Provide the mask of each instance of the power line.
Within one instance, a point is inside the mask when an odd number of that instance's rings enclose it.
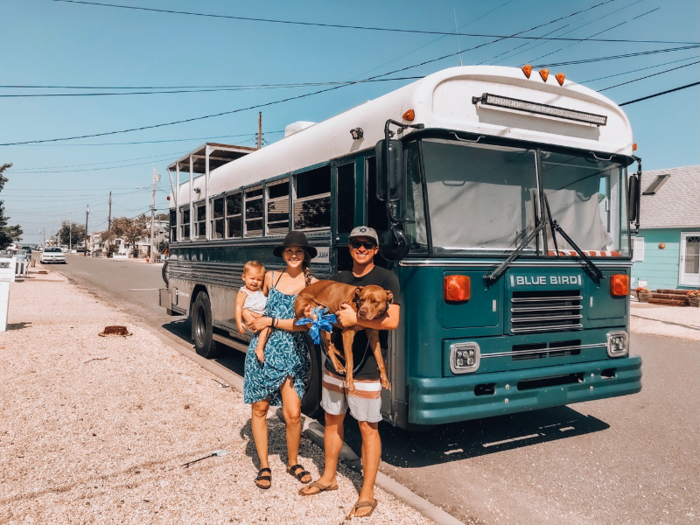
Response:
[[[163,140],[141,141],[112,142],[96,143],[83,143],[61,144],[28,144],[30,146],[70,147],[81,146],[109,146],[132,145],[157,144],[162,143],[180,142],[199,141],[210,141],[214,139],[245,137],[255,136],[247,132],[246,134],[232,135],[214,136],[193,138],[181,139],[169,139]],[[284,133],[284,130],[279,130],[275,131],[266,131],[265,134],[273,134]]]
[[[160,155],[157,157],[153,157],[152,155],[128,159],[123,159],[112,161],[94,163],[80,164],[44,167],[24,168],[11,168],[7,173],[15,172],[44,170],[51,169],[49,170],[64,168],[80,167],[101,165],[118,163],[123,162],[130,162],[135,160],[150,159],[154,160],[161,157],[169,157],[175,155],[181,155],[184,153],[181,149],[180,151]]]
[[[322,82],[300,83],[269,85],[247,85],[224,87],[207,87],[184,89],[168,88],[164,89],[144,87],[140,88],[116,87],[94,87],[90,88],[81,86],[0,86],[3,89],[119,89],[123,90],[136,89],[155,89],[153,91],[107,92],[83,93],[60,93],[0,94],[0,98],[33,98],[66,97],[90,97],[113,96],[134,96],[169,94],[220,92],[268,89],[288,89],[293,88],[344,85],[350,81],[338,81],[334,82]],[[378,78],[365,81],[366,82],[387,82],[413,80],[421,77],[400,77],[386,79]]]
[[[700,45],[688,45],[690,46],[685,46],[655,50],[638,52],[602,57],[575,60],[562,62],[552,63],[533,64],[532,68],[557,67],[571,65],[577,65],[587,63],[620,59],[638,56],[643,56],[661,53],[664,53],[680,51],[691,49],[697,49]]]
[[[212,18],[291,25],[310,27],[321,27],[339,29],[350,29],[398,33],[471,37],[478,38],[510,38],[532,40],[541,40],[542,37],[511,36],[467,33],[461,33],[438,31],[419,30],[338,24],[296,21],[227,15],[222,15],[141,7],[121,5],[117,4],[92,2],[81,0],[54,0],[52,1],[67,3],[141,11]],[[646,43],[669,44],[679,44],[700,43],[700,42],[689,42],[654,40],[606,39],[593,39],[589,41],[615,43]],[[572,38],[550,37],[545,40],[576,41],[581,39]]]
[[[618,87],[632,83],[652,77],[666,73],[672,71],[695,65],[700,63],[700,60],[694,62],[665,70],[628,81],[611,86],[598,90],[598,92],[601,92]]]
[[[619,106],[623,106],[632,104],[643,101],[660,96],[695,86],[700,85],[700,81],[682,86],[661,92],[637,99],[629,101],[619,104]]]
[[[593,79],[589,79],[579,82],[581,84],[586,84],[602,80],[619,76],[623,76],[629,74],[645,70],[652,69],[684,61],[693,60],[698,57],[687,57],[687,58],[666,62],[663,63],[627,71],[617,73]]]
[[[562,36],[570,34],[577,30],[587,26],[608,17],[615,13],[628,8],[644,0],[637,0],[633,3],[611,12],[600,16],[584,24],[575,27],[564,33]],[[547,44],[549,42],[545,41],[544,42],[532,44],[531,42],[525,43],[513,49],[514,51],[525,46],[530,46],[527,51],[531,51],[536,48]],[[508,57],[504,57],[504,58],[492,64],[497,64],[502,61],[517,55],[524,53],[526,50],[522,50]]]

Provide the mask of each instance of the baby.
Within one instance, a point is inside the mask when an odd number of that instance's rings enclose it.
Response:
[[[236,324],[240,333],[246,333],[249,335],[256,335],[247,326],[253,319],[261,317],[263,314],[267,299],[262,290],[265,273],[265,268],[259,261],[249,261],[244,265],[242,278],[244,282],[245,286],[240,288],[236,298],[235,315]],[[264,357],[264,348],[267,340],[268,330],[263,330],[260,334],[255,352],[258,359],[263,363]]]

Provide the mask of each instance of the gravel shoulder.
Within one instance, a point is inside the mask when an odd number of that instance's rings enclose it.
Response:
[[[296,494],[301,485],[285,472],[286,446],[283,424],[275,417],[268,418],[273,489],[263,492],[253,486],[257,463],[250,427],[250,412],[237,391],[223,387],[216,377],[171,348],[128,316],[53,272],[43,276],[33,272],[26,281],[11,284],[8,331],[0,334],[0,419],[0,523],[246,523],[314,524],[341,523],[356,499],[362,477],[341,464],[338,491],[303,499]],[[365,524],[395,523],[426,524],[433,522],[384,491],[377,489],[379,504],[372,518],[359,520]],[[323,462],[323,451],[303,436],[299,459],[316,479]],[[126,337],[99,337],[105,325],[126,325],[133,335]],[[185,462],[209,456],[221,448],[231,454],[207,458],[184,469]]]

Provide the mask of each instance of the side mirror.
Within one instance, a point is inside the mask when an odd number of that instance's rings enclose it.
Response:
[[[410,250],[408,240],[405,234],[402,230],[392,226],[392,228],[382,233],[379,238],[379,243],[380,253],[387,261],[396,262],[401,260],[407,256]]]
[[[639,199],[639,179],[636,174],[629,177],[628,190],[628,220],[630,223],[638,221],[639,216],[639,208],[640,204]]]
[[[377,143],[375,148],[376,154],[377,178],[377,198],[381,201],[389,203],[402,200],[405,194],[404,159],[403,146],[402,142],[397,140],[382,140]]]

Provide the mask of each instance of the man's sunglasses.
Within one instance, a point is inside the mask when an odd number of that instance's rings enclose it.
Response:
[[[359,249],[361,246],[368,250],[370,250],[376,247],[375,243],[371,241],[356,241],[354,240],[349,242],[350,246],[354,249]]]

